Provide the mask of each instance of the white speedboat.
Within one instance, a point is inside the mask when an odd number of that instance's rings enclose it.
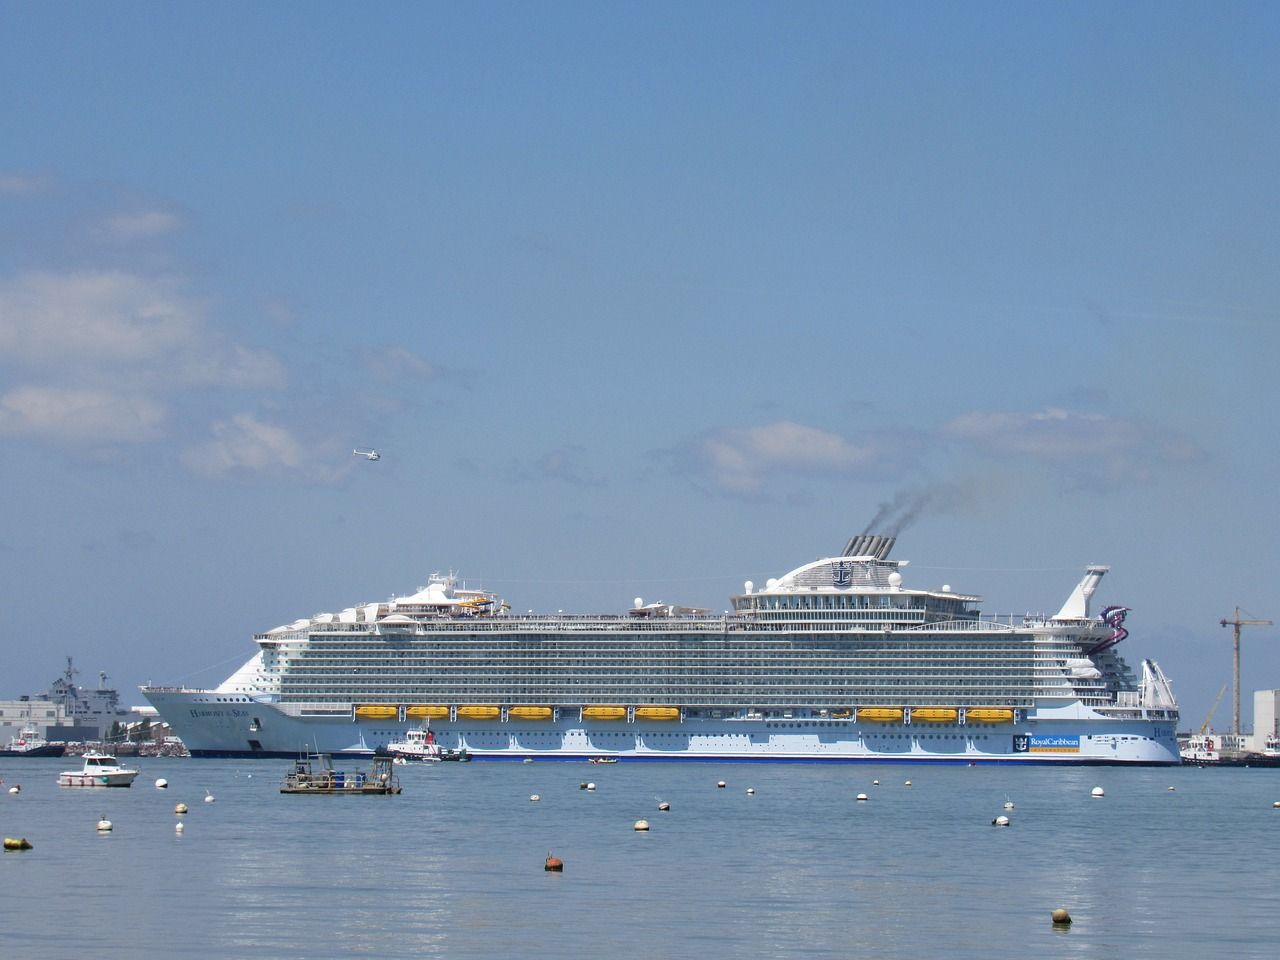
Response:
[[[129,787],[139,774],[139,770],[122,766],[115,756],[98,753],[86,753],[83,758],[84,764],[80,771],[64,771],[59,775],[58,782],[59,786],[117,787]]]

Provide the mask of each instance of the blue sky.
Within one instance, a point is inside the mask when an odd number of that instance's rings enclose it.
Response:
[[[304,615],[407,592],[445,568],[501,593],[519,610],[622,611],[635,596],[722,608],[731,592],[838,549],[886,504],[904,525],[895,556],[913,560],[906,583],[982,593],[987,611],[1056,610],[1089,562],[1113,565],[1098,600],[1130,606],[1128,658],[1156,657],[1181,695],[1185,726],[1198,726],[1230,670],[1230,611],[1280,619],[1277,404],[1280,121],[1280,8],[1266,3],[685,4],[0,4],[6,148],[0,155],[0,446],[5,482],[0,572],[6,616],[0,696],[41,689],[73,654],[85,681],[217,683],[253,650],[249,634]],[[1244,692],[1280,685],[1280,647],[1274,627],[1246,632]],[[352,457],[355,446],[378,447],[377,464]]]

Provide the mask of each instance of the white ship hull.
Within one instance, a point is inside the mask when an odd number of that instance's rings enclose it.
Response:
[[[701,719],[678,721],[581,721],[575,715],[555,721],[432,721],[431,730],[443,750],[463,750],[476,759],[519,759],[576,760],[605,756],[631,761],[1010,763],[1035,764],[1178,764],[1179,757],[1173,724],[1165,720],[1111,719],[1074,707],[1045,717],[1000,724],[886,724],[827,718]],[[403,738],[417,724],[383,720],[356,720],[349,716],[293,716],[270,704],[203,691],[151,691],[146,695],[196,757],[295,757],[304,752],[367,755]]]
[[[302,752],[372,754],[429,728],[437,746],[478,758],[985,763],[1178,763],[1177,707],[1170,683],[1153,661],[1143,660],[1139,676],[1117,653],[1128,608],[1116,604],[1091,617],[1089,602],[1108,567],[1092,564],[1057,614],[983,615],[976,595],[906,585],[901,571],[909,562],[888,559],[894,539],[866,534],[851,539],[842,554],[807,563],[757,589],[749,580],[722,617],[701,609],[637,600],[627,614],[513,614],[495,595],[458,586],[456,578],[435,576],[415,594],[303,618],[254,636],[259,652],[214,690],[145,686],[144,693],[196,756],[295,756]]]

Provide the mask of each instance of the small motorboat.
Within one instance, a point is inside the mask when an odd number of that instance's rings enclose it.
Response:
[[[83,755],[83,768],[78,771],[63,771],[58,777],[58,786],[109,787],[130,787],[133,781],[139,774],[139,769],[122,766],[114,755],[90,752]]]
[[[618,762],[616,757],[593,757],[588,760],[589,763],[598,764],[614,763]]]

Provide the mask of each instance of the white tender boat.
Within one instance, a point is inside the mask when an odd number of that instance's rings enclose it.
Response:
[[[97,753],[86,753],[83,758],[84,764],[80,771],[64,771],[59,775],[58,782],[59,786],[114,787],[129,787],[139,774],[139,770],[122,766],[114,756]]]

